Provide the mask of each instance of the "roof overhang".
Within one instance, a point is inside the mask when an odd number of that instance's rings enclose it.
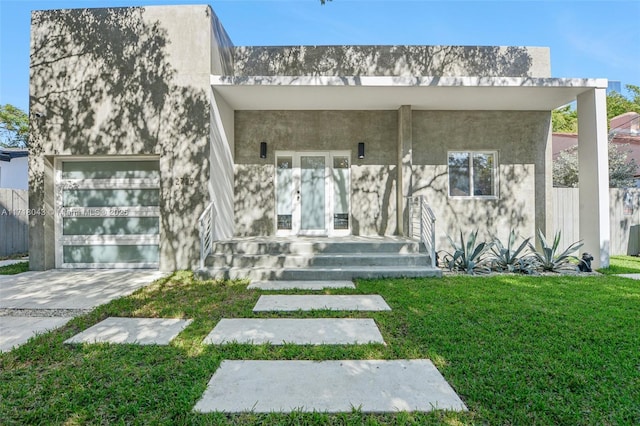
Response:
[[[27,157],[29,152],[25,149],[0,149],[0,161],[10,162],[12,159],[17,158]]]
[[[607,87],[607,79],[548,78],[492,77],[402,77],[380,76],[259,76],[241,77],[211,75],[211,86],[235,110],[392,110],[404,105],[411,105],[414,110],[537,110],[548,111],[575,101],[578,95],[593,89]]]

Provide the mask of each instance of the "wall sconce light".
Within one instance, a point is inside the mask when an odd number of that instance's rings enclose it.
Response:
[[[360,142],[359,144],[358,142],[358,159],[364,159],[365,157],[365,146],[364,142]]]
[[[267,143],[265,142],[261,142],[260,145],[260,158],[262,159],[266,159],[267,157]]]

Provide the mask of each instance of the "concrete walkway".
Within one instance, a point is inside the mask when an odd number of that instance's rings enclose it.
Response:
[[[119,344],[162,345],[167,345],[185,328],[193,321],[191,320],[160,318],[125,318],[109,317],[97,324],[65,341],[66,344],[89,343],[115,343]]]
[[[464,403],[429,360],[418,359],[414,360],[388,360],[292,361],[223,361],[211,379],[205,393],[195,406],[194,411],[205,413],[217,411],[231,413],[248,412],[267,413],[271,412],[312,411],[335,413],[360,409],[365,412],[430,411],[435,409],[466,410]]]
[[[28,257],[24,258],[16,259],[0,260],[0,267],[2,267],[20,263],[27,262],[28,262]]]
[[[313,345],[385,343],[374,319],[328,318],[298,319],[262,319],[244,318],[242,319],[222,319],[208,336],[204,338],[203,344],[220,344],[236,342],[241,343],[256,344],[270,343],[276,345],[286,344]]]
[[[321,310],[346,311],[390,311],[391,309],[381,296],[377,295],[263,295],[259,299],[253,309],[254,312],[278,311],[282,312]]]
[[[631,273],[633,274],[616,274],[615,276],[626,278],[634,279],[636,280],[640,280],[640,274],[636,273]]]
[[[274,290],[278,291],[283,290],[292,290],[296,289],[301,290],[312,290],[335,289],[342,288],[355,289],[354,283],[350,281],[255,281],[248,285],[248,289],[270,290]]]
[[[120,297],[125,296],[165,275],[157,271],[107,270],[84,270],[78,271],[50,270],[48,271],[32,271],[14,275],[0,275],[0,352],[5,352],[25,342],[36,334],[62,326],[74,316]]]

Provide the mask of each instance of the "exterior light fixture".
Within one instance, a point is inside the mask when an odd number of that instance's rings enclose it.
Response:
[[[260,145],[260,158],[262,159],[266,159],[267,157],[267,143],[265,142],[261,142]]]
[[[358,159],[364,159],[365,157],[365,146],[364,142],[360,142],[359,144],[358,142]]]

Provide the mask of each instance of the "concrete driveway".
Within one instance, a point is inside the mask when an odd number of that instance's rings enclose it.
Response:
[[[72,271],[60,270],[26,272],[15,275],[0,275],[0,352],[5,352],[23,343],[36,334],[62,326],[75,316],[87,312],[96,307],[117,298],[131,294],[136,290],[149,284],[166,274],[152,270],[76,270]]]

